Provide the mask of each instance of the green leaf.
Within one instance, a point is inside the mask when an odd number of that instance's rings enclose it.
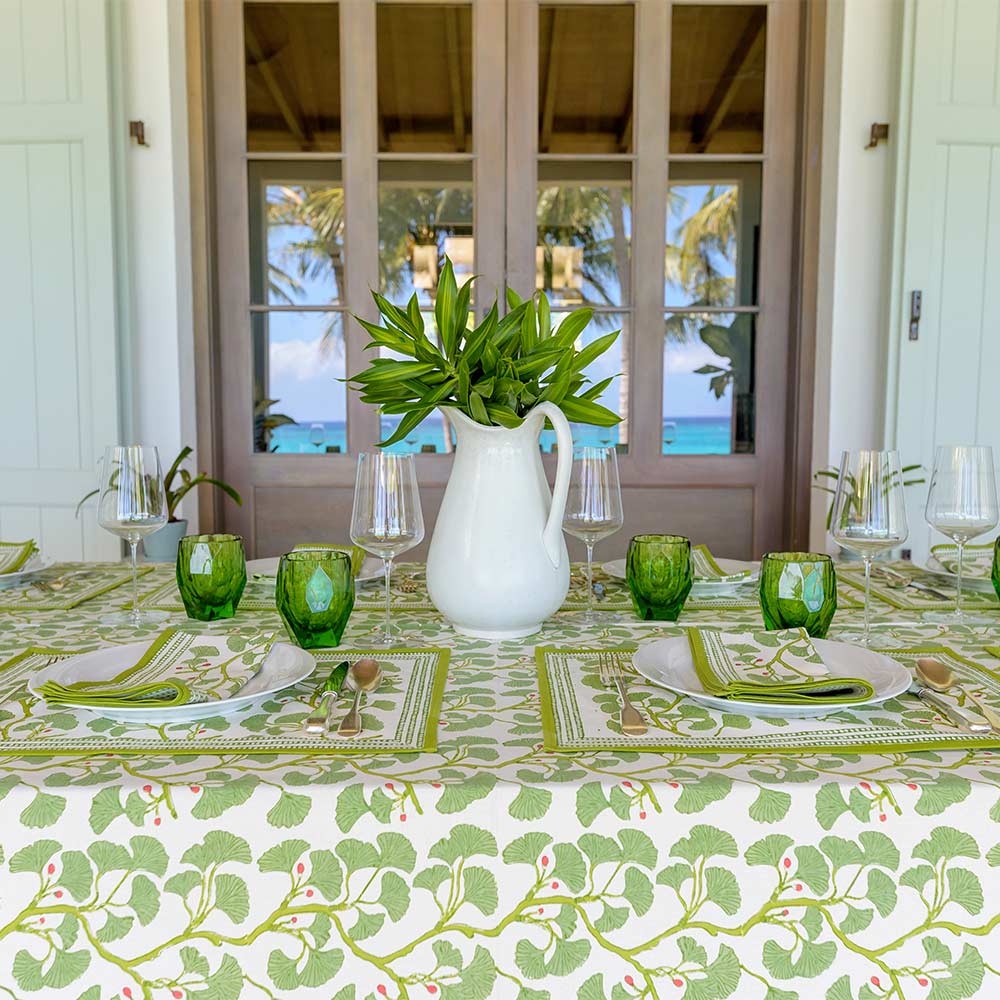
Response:
[[[130,915],[117,915],[108,911],[103,926],[97,930],[95,935],[97,940],[102,943],[107,943],[122,939],[131,931],[135,919]]]
[[[722,909],[727,915],[734,915],[738,910],[741,903],[741,897],[739,887],[736,879],[732,872],[727,869],[717,867],[707,868],[705,875],[705,881],[708,898]]]
[[[215,830],[207,833],[202,843],[191,847],[182,855],[181,862],[192,865],[203,872],[212,864],[219,865],[229,861],[238,864],[250,864],[252,860],[249,844],[243,838],[224,830]]]
[[[816,940],[822,930],[823,922],[819,910],[811,908],[806,908],[802,914],[799,921],[809,940]]]
[[[831,829],[839,817],[849,810],[848,804],[843,797],[840,787],[837,783],[833,782],[821,786],[817,793],[815,809],[817,821],[824,830]]]
[[[550,844],[552,839],[549,834],[540,832],[531,832],[517,838],[504,849],[502,857],[505,864],[526,864],[535,865],[546,847]]]
[[[576,893],[583,891],[586,879],[586,865],[579,851],[574,845],[567,843],[559,843],[554,846],[555,865],[552,874],[553,878],[564,883],[571,892]]]
[[[689,836],[677,841],[670,850],[670,857],[681,857],[693,864],[699,857],[707,859],[717,856],[738,857],[737,843],[731,834],[716,827],[703,824],[698,824],[691,828]]]
[[[446,1000],[487,1000],[493,993],[497,973],[495,964],[489,952],[484,947],[477,945],[470,963],[460,972],[458,985],[448,987]]]
[[[450,814],[462,811],[474,802],[486,797],[492,790],[497,781],[496,774],[478,773],[468,780],[447,784],[436,806],[437,811],[444,814]]]
[[[877,865],[893,871],[898,869],[900,861],[899,850],[887,836],[877,831],[865,831],[860,834],[859,839],[864,850],[864,863],[868,865]]]
[[[273,826],[279,828],[288,828],[300,825],[308,815],[311,808],[311,800],[308,796],[289,792],[283,790],[277,802],[266,814],[268,822]]]
[[[529,821],[540,819],[548,811],[552,798],[552,793],[546,789],[531,785],[524,785],[509,806],[509,814],[515,819]]]
[[[345,833],[351,829],[361,816],[368,812],[368,806],[364,798],[364,787],[360,784],[351,784],[338,793],[335,814],[335,818],[338,828]]]
[[[246,919],[249,914],[249,895],[246,883],[243,879],[233,874],[223,873],[216,876],[215,881],[215,908],[226,914],[235,924],[239,924]]]
[[[343,884],[343,873],[340,864],[331,851],[324,849],[312,851],[309,858],[311,866],[308,878],[309,884],[317,888],[329,902],[334,902],[340,895]]]
[[[581,985],[577,994],[577,1000],[607,1000],[604,990],[603,977],[601,973],[595,973],[590,977]]]
[[[920,891],[927,882],[934,878],[934,869],[929,865],[918,865],[902,873],[899,880],[901,885]]]
[[[682,787],[681,793],[674,808],[682,814],[689,814],[702,811],[710,805],[725,798],[730,792],[732,785],[732,779],[722,774],[710,773],[697,781],[685,783]]]
[[[54,825],[61,817],[66,805],[66,799],[60,796],[49,794],[41,791],[37,791],[33,800],[20,814],[20,821],[23,826],[30,828],[42,828]]]
[[[840,925],[840,930],[845,934],[854,934],[867,929],[873,920],[874,910],[867,908],[858,908],[848,904],[848,910],[847,914]]]
[[[495,857],[497,853],[497,844],[492,834],[482,828],[466,824],[457,824],[450,834],[433,845],[429,852],[429,857],[443,860],[450,865],[460,858],[469,858],[479,855]]]
[[[250,798],[259,783],[257,776],[245,775],[222,785],[203,787],[198,800],[192,809],[192,817],[199,820],[214,819],[220,816],[229,809],[243,804]]]
[[[130,854],[123,846],[106,841],[99,841],[94,843],[88,848],[87,852],[97,869],[99,875],[114,871],[130,871],[132,866],[132,859]]]
[[[650,878],[637,868],[629,867],[625,872],[623,895],[633,908],[637,915],[642,916],[650,910],[654,897],[653,886]]]
[[[207,978],[210,973],[210,968],[208,960],[199,952],[195,949],[189,946],[185,946],[180,949],[180,956],[183,968],[187,972],[202,978]]]
[[[309,847],[309,843],[301,839],[291,839],[284,841],[265,851],[258,861],[258,867],[261,872],[280,872],[291,873],[296,863]],[[332,861],[337,864],[336,859]]]
[[[739,986],[741,971],[739,960],[733,950],[726,945],[721,945],[716,959],[705,968],[705,978],[689,979],[684,1000],[719,1000],[733,995]]]
[[[34,958],[28,951],[22,949],[15,955],[12,969],[15,980],[22,989],[33,992],[44,988],[53,989],[60,989],[67,986],[84,974],[90,963],[90,954],[85,951],[55,951],[52,961],[47,970],[43,972],[43,960]]]
[[[764,965],[774,978],[781,980],[797,978],[815,978],[830,968],[837,954],[837,944],[831,941],[821,942],[804,941],[801,945],[801,951],[796,961],[792,960],[794,948],[784,949],[775,940],[769,940],[764,943],[762,957]]]
[[[584,834],[579,839],[578,843],[580,848],[594,866],[604,863],[621,861],[622,850],[618,843],[611,838],[596,834]]]
[[[42,839],[18,850],[10,859],[9,868],[12,873],[40,873],[55,853],[60,849],[61,845],[56,840]]]
[[[405,914],[409,907],[410,899],[409,889],[405,881],[394,871],[385,871],[382,880],[378,902],[384,906],[390,919],[394,922],[398,922]]]
[[[682,964],[691,964],[696,966],[703,967],[708,964],[708,954],[705,948],[693,938],[681,935],[676,941],[680,954]]]
[[[983,890],[979,879],[973,872],[966,869],[951,868],[947,872],[950,899],[962,907],[973,916],[981,913],[984,903]]]
[[[393,832],[382,832],[376,839],[379,851],[379,862],[381,867],[392,868],[407,872],[412,872],[416,862],[416,853],[410,841],[401,834]]]
[[[369,843],[355,839],[346,839],[339,842],[336,847],[336,852],[343,863],[348,874],[368,868],[377,868],[379,864],[379,856],[375,848]]]
[[[485,915],[492,915],[496,910],[498,903],[498,895],[496,879],[492,873],[483,867],[472,866],[465,869],[463,873],[463,884],[465,901],[478,909]]]
[[[433,894],[442,883],[450,878],[451,871],[446,865],[434,865],[417,873],[413,881],[414,887],[428,890]]]
[[[825,1000],[854,1000],[854,996],[851,987],[849,976],[845,975],[836,980],[826,993]]]
[[[864,856],[861,848],[855,843],[840,837],[832,836],[826,836],[820,842],[820,847],[830,860],[832,866],[836,869],[849,866],[864,864]]]
[[[935,978],[928,1000],[963,1000],[979,996],[985,972],[982,958],[978,951],[969,944],[965,944],[959,958],[951,967],[949,977]]]
[[[688,879],[693,877],[693,869],[688,865],[682,863],[678,863],[666,867],[659,872],[656,879],[657,884],[667,885],[675,889],[679,890],[682,884]]]
[[[608,807],[608,802],[600,782],[589,782],[584,784],[578,789],[576,799],[576,815],[582,826],[589,827],[601,812]]]
[[[160,895],[158,888],[147,876],[141,874],[135,876],[132,882],[129,905],[135,912],[140,924],[145,927],[153,920],[159,911]]]
[[[914,809],[920,815],[927,816],[938,815],[952,805],[965,800],[971,792],[971,783],[968,779],[956,774],[944,773],[933,779],[926,779],[921,784],[921,792]]]
[[[795,848],[795,853],[798,863],[796,870],[796,877],[807,885],[815,894],[820,895],[826,892],[829,886],[829,867],[827,861],[817,848],[810,845],[806,845]]]
[[[888,916],[896,906],[897,896],[896,886],[892,879],[882,871],[876,868],[871,871],[868,876],[867,898],[873,903],[882,917]]]
[[[130,845],[132,849],[132,857],[131,870],[148,872],[161,877],[165,875],[168,865],[168,860],[166,852],[161,842],[155,838],[143,835],[136,835],[130,839]]]
[[[233,955],[225,955],[218,969],[207,978],[204,988],[197,993],[198,1000],[238,1000],[242,991],[243,983],[243,975],[239,965]]]
[[[755,801],[750,807],[749,812],[750,817],[757,822],[766,823],[773,823],[784,819],[791,805],[791,797],[789,793],[762,786]]]
[[[630,916],[630,910],[626,907],[614,907],[609,904],[605,904],[602,913],[593,924],[600,933],[605,934],[619,929],[624,926]]]
[[[120,791],[117,787],[109,786],[99,790],[92,801],[89,815],[89,819],[92,831],[96,834],[101,834],[117,818],[126,812],[120,801]]]
[[[72,850],[63,852],[60,858],[60,870],[56,884],[60,885],[68,891],[74,900],[81,902],[90,894],[93,883],[93,873],[90,861],[81,851]]]
[[[652,870],[658,862],[658,851],[650,837],[641,831],[627,828],[620,831],[621,854],[622,860],[632,862]]]
[[[980,853],[976,841],[967,833],[948,827],[937,827],[932,832],[930,837],[918,843],[913,852],[913,856],[927,861],[933,865],[942,859],[951,860],[960,857],[978,858]]]
[[[188,869],[174,875],[167,879],[164,885],[164,891],[177,895],[183,899],[196,887],[202,884],[201,876],[195,871]]]
[[[747,849],[745,856],[747,864],[753,866],[771,866],[777,868],[793,843],[792,838],[785,835],[772,834],[756,842]]]

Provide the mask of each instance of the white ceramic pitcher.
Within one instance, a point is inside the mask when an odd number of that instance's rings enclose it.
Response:
[[[569,487],[573,445],[571,430],[562,410],[547,401],[532,408],[517,429],[484,426],[451,406],[444,411],[458,435],[454,463],[437,519],[427,559],[426,578],[431,601],[459,633],[490,639],[511,639],[532,634],[562,605],[569,588],[569,560],[561,527]],[[556,429],[558,460],[554,492],[550,493],[540,456],[539,439],[546,417]]]

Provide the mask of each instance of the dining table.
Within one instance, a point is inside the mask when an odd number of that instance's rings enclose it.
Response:
[[[611,619],[592,626],[580,622],[588,586],[577,564],[568,601],[534,636],[499,642],[457,634],[429,603],[422,564],[408,562],[393,574],[393,621],[401,628],[404,652],[429,656],[435,671],[419,743],[303,749],[294,742],[321,680],[336,659],[366,653],[382,615],[380,582],[362,585],[340,648],[326,651],[313,677],[250,711],[239,739],[224,739],[226,722],[210,718],[182,727],[147,727],[136,743],[130,727],[89,709],[42,705],[28,687],[32,674],[86,651],[152,639],[165,626],[103,626],[100,617],[127,604],[129,587],[100,583],[77,602],[55,586],[0,593],[0,996],[88,1000],[287,998],[509,1000],[673,998],[688,1000],[871,1000],[1000,997],[1000,735],[949,739],[921,728],[929,710],[906,694],[864,718],[895,737],[857,740],[860,713],[837,708],[842,724],[802,735],[784,719],[754,722],[651,686],[632,684],[633,698],[659,731],[657,748],[633,742],[614,727],[615,696],[594,680],[573,694],[588,658],[613,653],[627,669],[632,649],[699,624],[732,631],[763,627],[752,586],[736,601],[688,601],[677,622],[637,620],[622,581],[597,571],[599,606]],[[921,620],[929,595],[875,589],[872,631],[904,657],[927,651],[949,656],[976,695],[1000,710],[1000,605],[991,594],[977,598],[988,623],[946,627]],[[214,628],[282,630],[268,580],[251,580],[235,618]],[[828,638],[855,634],[862,616],[858,567],[839,567],[841,601]],[[171,566],[143,566],[141,597],[184,624]],[[118,567],[63,563],[45,571],[49,580],[85,580]],[[590,721],[571,718],[582,690],[592,713],[607,709],[607,738],[590,739]]]

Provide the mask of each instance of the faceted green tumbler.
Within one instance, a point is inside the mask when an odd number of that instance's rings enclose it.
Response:
[[[242,537],[230,534],[204,534],[184,537],[180,540],[176,565],[176,579],[181,598],[189,617],[201,621],[210,621],[234,617],[247,581],[245,555]]]
[[[993,557],[991,577],[993,585],[998,597],[1000,597],[1000,537],[994,542],[994,553]]]
[[[800,552],[775,552],[764,554],[761,569],[759,591],[764,623],[768,630],[804,627],[811,637],[825,638],[837,607],[837,584],[835,568],[830,557],[824,554]]]
[[[276,599],[277,609],[291,637],[303,648],[330,648],[339,644],[354,605],[355,591],[350,555],[346,551],[311,549],[291,551],[280,558],[276,582]]]
[[[690,540],[684,536],[647,534],[632,537],[627,550],[626,575],[636,614],[641,620],[659,620],[676,621],[692,586],[691,551]]]

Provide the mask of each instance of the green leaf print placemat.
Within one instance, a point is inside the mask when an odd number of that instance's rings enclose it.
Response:
[[[956,593],[954,587],[940,578],[921,572],[910,564],[903,562],[895,562],[887,565],[894,570],[932,588],[948,598],[944,600],[934,597],[919,589],[911,587],[892,587],[873,570],[871,581],[871,594],[883,602],[899,610],[928,610],[953,611]],[[992,610],[997,611],[997,624],[1000,625],[1000,603],[994,593],[971,591],[963,587],[962,603],[963,609]],[[863,599],[864,590],[864,568],[837,566],[838,578]]]
[[[878,753],[1000,746],[1000,734],[971,735],[952,726],[915,697],[907,694],[869,707],[841,706],[822,718],[767,718],[714,710],[649,682],[630,668],[633,649],[598,650],[539,647],[536,651],[545,749],[552,751],[588,751],[608,749],[672,752],[791,753],[853,751]],[[1000,677],[984,665],[965,658],[942,646],[892,650],[886,654],[909,666],[920,656],[933,655],[951,666],[961,684],[1000,711]],[[598,656],[614,655],[628,673],[628,694],[650,725],[646,736],[625,737],[618,724],[619,703],[615,691],[602,687],[598,672]]]
[[[66,706],[50,707],[30,693],[26,684],[34,673],[53,662],[74,655],[66,651],[32,648],[0,665],[0,739],[5,755],[140,754],[158,753],[181,754],[376,754],[433,751],[436,747],[439,714],[449,659],[449,650],[435,648],[365,650],[341,648],[312,651],[318,663],[311,677],[226,715],[169,724],[121,722],[86,709]],[[318,687],[336,663],[366,656],[377,658],[385,675],[379,688],[362,702],[362,717],[365,733],[354,739],[309,735],[304,730],[303,722],[313,712]],[[349,709],[346,688],[333,715],[336,721]]]
[[[0,611],[35,611],[68,610],[131,581],[131,567],[118,563],[96,564],[66,563],[49,568],[25,583],[0,590]],[[153,571],[153,566],[139,566],[139,578]]]

